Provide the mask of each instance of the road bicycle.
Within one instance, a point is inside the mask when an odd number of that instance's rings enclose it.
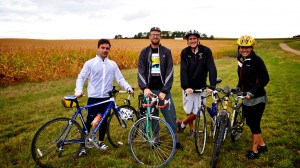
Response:
[[[136,162],[145,166],[154,167],[161,167],[167,165],[172,159],[174,155],[176,144],[175,134],[168,123],[164,120],[157,116],[154,116],[153,113],[155,109],[166,108],[171,108],[166,106],[171,103],[170,100],[160,100],[156,94],[152,94],[148,96],[150,97],[145,97],[143,102],[147,102],[141,104],[146,110],[143,117],[138,120],[132,127],[129,134],[128,141],[130,146],[130,150]]]
[[[239,99],[241,99],[245,98],[244,93],[240,93],[238,94],[231,91],[229,86],[225,86],[224,89],[218,88],[215,89],[224,94],[224,95],[225,96],[221,97],[223,109],[218,111],[215,124],[215,135],[214,146],[211,163],[211,167],[214,168],[217,166],[217,162],[221,147],[221,146],[224,142],[226,138],[228,130],[231,130],[231,136],[232,140],[236,140],[240,137],[241,133],[244,123],[244,119],[243,115],[241,111],[241,103],[239,103]],[[231,121],[232,121],[230,125],[230,108],[233,108],[232,113],[233,113]],[[233,95],[236,94],[236,96],[233,101]],[[232,101],[233,103],[234,101],[234,106],[232,106]]]
[[[96,103],[90,105],[80,106],[76,96],[65,96],[63,100],[63,105],[67,108],[76,107],[76,111],[74,113],[71,118],[63,117],[59,117],[51,120],[46,123],[41,127],[38,130],[35,134],[31,146],[31,150],[32,156],[35,162],[41,167],[71,167],[74,162],[79,155],[83,147],[88,148],[94,148],[100,149],[99,142],[96,134],[98,130],[102,124],[105,118],[109,117],[111,108],[113,109],[115,115],[120,123],[121,127],[127,127],[126,122],[119,118],[129,118],[132,114],[123,113],[120,108],[116,104],[113,95],[114,91],[110,91],[110,99]],[[102,117],[97,125],[93,127],[90,133],[87,132],[87,128],[85,124],[83,116],[82,111],[90,108],[97,105],[103,104],[108,103],[106,110],[104,112]],[[115,134],[119,134],[116,131]]]
[[[231,90],[232,93],[236,95],[235,99],[234,100],[234,105],[232,114],[231,125],[231,141],[234,142],[238,140],[241,136],[243,130],[245,119],[245,117],[242,111],[242,103],[241,101],[246,98],[244,97],[248,94],[247,93],[241,92],[239,92],[235,90]]]
[[[129,93],[127,91],[123,90],[118,90],[114,89],[113,92],[114,98],[119,93],[128,93],[127,99],[126,97],[124,100],[124,104],[120,106],[119,107],[119,113],[112,110],[111,114],[108,120],[107,133],[107,137],[111,145],[117,148],[124,145],[124,144],[128,144],[128,134],[133,124],[140,118],[139,114],[134,107],[131,106],[131,102],[130,101],[131,97],[134,97],[134,93]],[[126,125],[123,124],[125,121]]]
[[[220,102],[218,98],[218,91],[209,89],[209,93],[206,94],[206,88],[214,88],[211,86],[206,86],[205,88],[193,90],[193,93],[205,93],[205,95],[201,96],[201,100],[199,109],[196,114],[194,130],[195,131],[194,135],[195,147],[196,150],[198,155],[202,155],[204,152],[206,146],[207,136],[207,126],[206,113],[207,111],[210,121],[211,119],[210,125],[209,136],[213,137],[214,139],[215,131],[215,124],[217,109],[218,105]],[[211,96],[212,98],[212,102],[211,107],[206,106],[206,99]],[[222,82],[220,81],[222,81],[219,77],[217,80],[217,84]]]

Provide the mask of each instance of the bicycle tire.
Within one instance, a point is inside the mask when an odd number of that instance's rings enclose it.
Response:
[[[120,109],[125,108],[131,110],[133,114],[133,118],[128,120],[121,120],[121,118],[119,114],[118,118],[120,119],[121,123],[124,122],[125,122],[127,126],[126,128],[121,126],[120,125],[116,115],[114,111],[111,114],[108,121],[107,132],[107,137],[109,141],[112,146],[117,148],[122,146],[126,144],[128,144],[128,135],[131,128],[133,124],[137,121],[138,117],[137,112],[132,106],[127,105],[123,105],[118,108]]]
[[[42,126],[38,130],[35,134],[31,146],[31,150],[32,156],[35,162],[41,167],[70,167],[78,156],[84,144],[84,136],[83,131],[81,127],[77,121],[73,121],[69,118],[56,118],[49,121]],[[70,127],[70,131],[65,139],[68,140],[74,139],[74,143],[68,141],[61,145],[61,140],[65,135],[65,131]],[[64,135],[59,137],[62,133]]]
[[[135,123],[131,129],[128,137],[128,141],[130,146],[130,150],[136,162],[145,166],[150,167],[162,167],[166,165],[171,161],[173,157],[175,152],[176,142],[175,135],[173,131],[167,122],[160,118],[155,116],[151,116],[150,120],[150,125],[152,125],[152,131],[148,134],[145,133],[147,120],[149,120],[145,117],[141,118]],[[155,135],[152,137],[146,138],[151,135]]]
[[[226,127],[228,120],[228,118],[226,114],[221,114],[223,115],[218,115],[216,120],[217,124],[216,129],[216,136],[215,138],[213,151],[211,163],[211,168],[215,168],[217,165],[217,161],[220,153],[221,147],[224,141],[225,131],[226,133]]]
[[[216,120],[217,116],[212,117],[214,118],[210,117],[211,119],[211,126],[210,124],[211,128],[210,133],[212,137],[212,140],[215,140],[216,134]],[[222,105],[223,107],[221,99],[218,99],[217,104],[217,111],[219,111],[219,109],[222,109]]]
[[[198,155],[202,155],[204,152],[206,144],[207,132],[206,121],[206,117],[204,112],[203,110],[205,109],[200,108],[197,113],[196,117],[195,121],[196,120],[194,129],[195,133],[194,135],[195,145],[196,150]]]
[[[243,129],[245,118],[242,112],[242,103],[239,103],[236,107],[233,112],[233,117],[231,123],[231,141],[234,142],[238,140],[241,136]]]

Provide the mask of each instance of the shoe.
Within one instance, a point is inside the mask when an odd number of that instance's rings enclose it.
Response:
[[[258,153],[263,153],[268,151],[268,149],[266,145],[264,146],[258,146],[257,151],[258,149]]]
[[[105,142],[99,141],[99,149],[102,151],[104,151],[108,149],[109,147],[108,146],[103,143]]]
[[[188,137],[189,139],[193,139],[194,138],[194,134],[195,134],[194,130],[190,130],[189,136]]]
[[[87,150],[83,147],[80,152],[79,155],[79,156],[83,156],[87,155],[86,151]]]
[[[182,120],[181,122],[177,122],[178,130],[178,132],[183,132],[185,128],[186,127],[182,128],[181,126]]]
[[[246,156],[248,160],[258,159],[259,157],[259,153],[258,152],[256,153],[251,150],[252,151],[248,151],[248,154]]]
[[[176,149],[178,149],[182,151],[184,150],[183,146],[178,142],[176,144]]]

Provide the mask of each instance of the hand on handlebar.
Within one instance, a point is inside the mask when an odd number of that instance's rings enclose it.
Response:
[[[187,88],[184,92],[187,94],[192,94],[193,93],[193,89],[189,88]]]
[[[160,92],[158,96],[160,100],[164,100],[166,95],[165,93],[161,92]]]
[[[76,91],[74,95],[78,98],[83,97],[85,95],[81,92]]]
[[[132,87],[129,87],[125,90],[129,93],[133,93],[134,92]]]
[[[151,96],[152,93],[150,89],[146,88],[145,90],[144,88],[144,96],[147,97]]]

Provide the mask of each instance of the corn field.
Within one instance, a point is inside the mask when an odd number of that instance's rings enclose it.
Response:
[[[25,82],[37,82],[61,79],[62,78],[76,77],[80,71],[85,61],[95,57],[98,40],[45,40],[23,39],[0,39],[0,86],[7,86]],[[112,39],[111,42],[112,46],[109,58],[115,61],[118,65],[120,69],[132,69],[137,67],[137,63],[140,51],[145,47],[149,45],[150,41],[146,39]],[[226,56],[232,56],[236,51],[235,41],[231,40],[202,40],[201,43],[211,48],[213,53],[214,58],[218,58]],[[161,44],[171,49],[173,57],[174,64],[180,64],[180,53],[183,48],[186,47],[186,40],[166,40],[162,39]]]

